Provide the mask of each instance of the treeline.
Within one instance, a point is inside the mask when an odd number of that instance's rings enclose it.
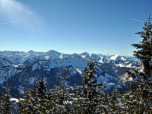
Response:
[[[64,77],[65,78],[59,77],[63,79],[63,83],[62,81],[59,86],[56,86],[56,88],[52,90],[47,91],[46,87],[45,86],[45,82],[43,79],[43,75],[42,77],[39,81],[38,85],[36,86],[34,81],[33,88],[29,89],[27,86],[27,90],[23,90],[26,92],[26,96],[24,100],[20,100],[19,95],[18,93],[17,97],[19,102],[16,103],[17,107],[14,107],[11,105],[9,91],[11,90],[8,87],[8,80],[7,83],[7,87],[3,87],[7,90],[6,91],[1,98],[1,103],[0,112],[2,114],[54,114],[96,114],[105,113],[120,112],[124,110],[124,108],[118,104],[122,102],[125,104],[126,100],[126,98],[121,95],[118,90],[116,86],[115,89],[112,93],[112,97],[109,97],[108,92],[103,93],[103,90],[106,91],[102,86],[102,82],[101,84],[97,84],[97,80],[91,81],[96,76],[96,68],[93,67],[97,64],[91,63],[91,60],[87,62],[88,70],[86,67],[84,71],[85,76],[83,76],[83,78],[82,83],[86,86],[77,86],[74,88],[65,88],[64,85],[65,79],[69,78],[71,76],[65,77],[65,73],[64,72]],[[74,89],[79,89],[75,93],[71,95],[68,90],[72,90]],[[66,103],[63,101],[69,101],[73,99],[70,97],[77,98],[77,100],[73,100],[72,103]]]
[[[103,84],[97,84],[97,79],[93,80],[94,76],[97,76],[96,73],[95,63],[91,62],[91,59],[87,64],[88,68],[84,68],[84,74],[82,82],[85,85],[81,86],[77,86],[74,88],[65,88],[64,85],[65,79],[69,78],[64,76],[63,80],[55,89],[47,91],[45,85],[45,83],[42,76],[37,86],[34,84],[32,88],[27,88],[27,90],[23,90],[26,92],[25,100],[19,100],[19,94],[17,95],[19,102],[16,103],[18,107],[14,107],[11,105],[9,92],[11,87],[8,87],[8,80],[7,83],[7,87],[4,87],[6,90],[0,98],[1,105],[0,108],[0,113],[3,114],[129,114],[152,114],[152,57],[152,31],[151,27],[152,25],[149,21],[150,21],[150,13],[148,20],[148,22],[144,23],[145,27],[143,27],[144,31],[135,34],[141,34],[143,41],[139,44],[133,44],[134,47],[140,48],[142,49],[134,52],[136,57],[141,60],[141,65],[135,65],[138,67],[137,69],[131,68],[131,70],[127,70],[125,71],[128,75],[129,78],[133,78],[134,81],[130,82],[126,85],[130,87],[130,92],[125,92],[121,95],[119,91],[116,86],[114,91],[113,91],[111,96],[109,96],[108,92],[103,88]],[[79,90],[72,94],[69,94],[69,90],[74,89]],[[70,101],[72,97],[77,99],[72,100],[72,104],[68,103],[65,104],[65,101]],[[144,72],[140,72],[141,67]]]
[[[19,95],[18,93],[17,97],[19,102],[16,103],[17,107],[14,107],[11,105],[9,91],[11,90],[8,87],[8,80],[7,83],[7,87],[4,87],[6,90],[1,97],[1,102],[0,113],[3,114],[100,114],[104,113],[106,114],[110,113],[121,114],[125,114],[128,112],[132,113],[134,108],[137,106],[131,102],[133,104],[128,104],[131,100],[131,98],[129,94],[125,93],[121,95],[119,91],[116,86],[114,91],[112,93],[111,98],[104,88],[102,88],[102,82],[101,84],[97,84],[97,80],[91,81],[96,74],[96,68],[93,67],[97,64],[91,62],[91,60],[87,62],[88,70],[86,67],[84,71],[85,76],[83,76],[83,78],[82,83],[86,86],[77,86],[74,88],[65,88],[64,85],[65,79],[69,78],[71,76],[67,77],[66,78],[64,73],[64,77],[65,78],[59,77],[63,79],[63,83],[62,81],[59,86],[56,86],[56,88],[52,90],[47,91],[46,87],[45,86],[45,82],[43,79],[43,75],[42,77],[39,81],[38,85],[36,86],[34,81],[33,88],[29,89],[27,85],[27,90],[23,90],[26,92],[26,96],[24,100],[20,100]],[[75,93],[71,95],[69,94],[69,90],[73,90],[71,89],[79,89]],[[77,98],[77,100],[72,100],[73,104],[67,103],[67,104],[63,101],[69,101],[72,99],[71,97]],[[104,90],[105,92],[102,91]]]

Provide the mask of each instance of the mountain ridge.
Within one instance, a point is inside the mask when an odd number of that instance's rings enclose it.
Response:
[[[14,52],[16,53],[8,52],[10,53],[0,52],[4,54],[0,54],[1,59],[0,64],[0,75],[1,83],[3,86],[6,82],[6,77],[10,79],[9,81],[11,81],[12,77],[18,81],[10,83],[10,86],[15,87],[17,87],[17,90],[21,90],[21,86],[25,88],[28,83],[31,87],[32,85],[32,80],[37,80],[37,81],[41,78],[39,77],[43,75],[47,81],[46,87],[49,89],[54,87],[55,85],[59,83],[60,79],[56,77],[60,75],[63,77],[63,73],[64,67],[68,67],[66,76],[70,76],[73,77],[66,80],[67,87],[82,84],[78,81],[82,80],[82,76],[85,75],[83,71],[86,66],[87,68],[87,60],[93,59],[91,60],[97,64],[96,69],[97,67],[98,82],[108,82],[110,88],[110,84],[116,86],[116,85],[120,80],[122,82],[121,87],[125,87],[126,82],[130,79],[125,78],[121,78],[125,75],[124,70],[134,67],[135,63],[140,64],[140,63],[137,59],[133,57],[114,55],[110,55],[94,54],[90,54],[86,52],[79,54],[73,53],[75,54],[65,54],[52,50],[54,51],[49,51],[45,53],[39,52],[35,52],[31,51],[27,53],[22,53],[24,52],[18,53]],[[8,63],[3,61],[9,61],[10,61],[7,68],[7,70],[3,63]],[[2,88],[0,88],[0,93],[2,90]],[[105,83],[106,88],[108,88],[108,85],[107,87]],[[15,90],[11,90],[14,91],[15,94]],[[4,59],[5,56],[5,60]]]

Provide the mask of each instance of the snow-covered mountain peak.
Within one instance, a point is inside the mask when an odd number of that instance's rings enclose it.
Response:
[[[127,60],[123,57],[121,57],[121,60],[125,61]]]
[[[110,60],[116,60],[119,55],[115,55],[111,57],[110,56]]]
[[[33,52],[35,51],[31,50],[26,53],[35,53]]]
[[[89,53],[85,52],[84,52],[79,55],[89,55]]]
[[[134,67],[134,65],[138,63],[139,65],[139,61],[134,57],[114,55],[110,55],[92,54],[85,52],[81,54],[68,54],[60,53],[56,51],[52,50],[51,50],[47,52],[38,52],[30,51],[29,53],[19,52],[18,53],[6,52],[5,51],[1,52],[3,57],[0,63],[0,66],[5,66],[7,67],[1,67],[0,70],[0,84],[3,84],[4,81],[6,81],[6,77],[10,77],[11,79],[10,83],[16,85],[16,79],[18,79],[17,86],[23,85],[24,88],[27,84],[32,84],[34,80],[38,82],[38,78],[39,80],[43,73],[44,74],[44,78],[46,78],[47,87],[53,87],[61,80],[58,80],[57,76],[60,75],[63,77],[64,73],[64,68],[67,67],[66,75],[69,76],[74,76],[71,78],[67,81],[69,86],[79,85],[79,79],[80,81],[83,75],[84,77],[84,70],[86,66],[87,68],[87,60],[91,60],[97,64],[97,66],[95,66],[97,70],[96,72],[98,76],[97,79],[97,83],[107,82],[108,83],[103,85],[106,86],[106,89],[115,87],[114,86],[114,84],[116,84],[118,80],[123,80],[124,84],[126,82],[125,73],[124,71],[128,68],[128,69]],[[9,69],[7,66],[10,65]]]
[[[60,55],[61,53],[54,50],[50,50],[46,52],[46,56],[47,55],[55,54]]]
[[[83,58],[77,54],[74,54],[70,57],[73,58]]]
[[[76,55],[72,55],[70,58],[66,59],[66,61],[64,61],[64,63],[66,62],[67,63],[68,62],[69,65],[73,65],[76,66],[77,68],[84,69],[84,67],[86,67],[87,65],[86,65],[87,61],[83,58],[82,57],[76,54]],[[68,61],[69,61],[69,62]]]

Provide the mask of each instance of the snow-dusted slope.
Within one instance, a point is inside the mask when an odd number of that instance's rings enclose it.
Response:
[[[78,55],[85,60],[91,60],[89,59],[95,60],[99,63],[107,63],[111,60],[116,61],[120,60],[124,62],[127,61],[139,61],[134,57],[124,56],[114,55],[110,55],[94,54],[90,54],[86,52],[84,52],[80,54],[75,54],[77,53],[71,54],[66,54],[58,52],[54,50],[50,50],[46,52],[35,52],[31,50],[32,51],[26,52],[28,53],[16,51],[4,51],[0,52],[0,57],[7,59],[13,63],[10,63],[10,65],[15,65],[22,64],[24,67],[23,62],[24,64],[26,60],[27,61],[25,65],[31,64],[32,63],[38,60],[55,60],[62,61],[68,58],[73,59],[70,57],[75,56],[77,56]],[[7,62],[4,64],[8,65]],[[2,66],[1,64],[0,66]]]
[[[6,81],[6,77],[11,78],[16,75],[16,78],[19,78],[19,83],[26,84],[33,84],[33,80],[38,81],[43,73],[49,77],[45,77],[46,83],[51,83],[47,80],[58,80],[54,77],[57,77],[57,73],[61,73],[63,72],[58,72],[58,68],[62,67],[61,68],[62,71],[64,67],[72,65],[72,67],[68,67],[69,74],[66,75],[70,76],[69,75],[73,78],[75,78],[72,83],[76,86],[79,81],[76,80],[82,80],[82,76],[84,76],[84,72],[83,71],[87,65],[87,60],[93,59],[92,60],[99,66],[96,66],[98,75],[98,83],[105,83],[106,87],[109,88],[117,83],[119,77],[115,74],[119,71],[118,75],[123,72],[125,71],[121,69],[121,67],[132,68],[136,63],[140,64],[140,62],[134,57],[123,56],[115,55],[110,55],[94,54],[90,54],[86,52],[79,54],[73,53],[75,54],[66,54],[58,52],[53,50],[49,50],[48,52],[39,52],[29,51],[28,53],[22,52],[1,52],[1,57],[3,57],[0,61],[0,66],[6,66],[10,65],[10,67],[0,67],[0,80],[1,80],[0,84],[3,84],[4,81]],[[65,86],[68,86],[67,87],[72,85],[70,80],[66,80],[65,82]],[[124,76],[122,80],[127,80],[126,76]],[[18,85],[19,87],[23,87],[24,86]],[[102,65],[102,70],[100,66],[100,65]]]

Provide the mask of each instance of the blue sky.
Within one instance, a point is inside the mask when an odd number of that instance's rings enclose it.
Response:
[[[127,56],[133,56],[133,51],[138,51],[130,44],[136,44],[142,41],[141,36],[134,33],[139,31],[143,31],[142,27],[144,27],[144,21],[146,21],[152,11],[151,2],[150,0],[103,0],[0,0],[0,51],[8,50],[11,51],[24,51],[26,52],[30,50],[42,52],[46,52],[49,50],[55,50],[59,52],[64,53],[70,54],[75,53],[79,54],[84,52],[107,55],[108,54],[113,55],[117,54]]]

